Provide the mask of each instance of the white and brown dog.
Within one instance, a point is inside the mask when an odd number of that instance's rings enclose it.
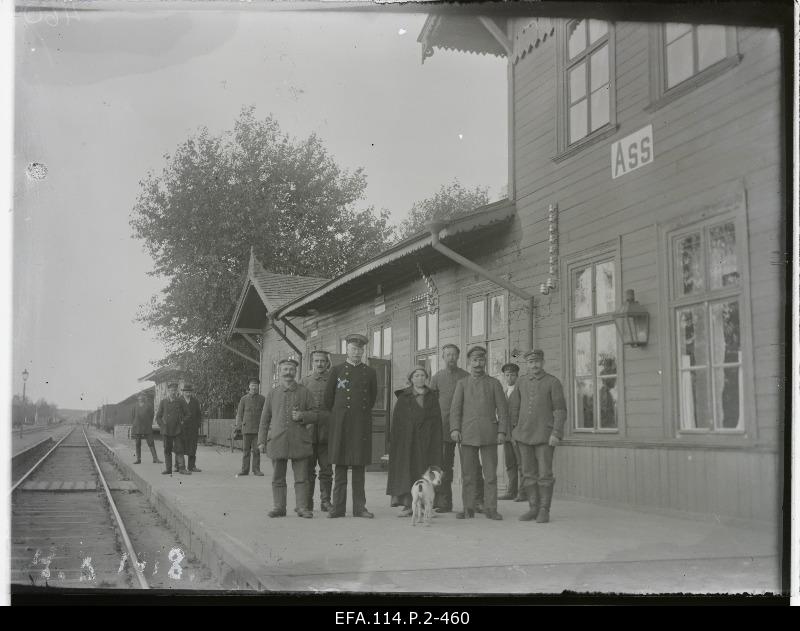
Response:
[[[411,488],[413,516],[412,517],[412,526],[423,522],[423,516],[427,526],[429,526],[433,512],[433,507],[435,495],[435,489],[441,484],[443,473],[440,467],[436,466],[430,466],[420,479],[414,482]]]

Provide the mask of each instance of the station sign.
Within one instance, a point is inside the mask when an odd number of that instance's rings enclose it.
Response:
[[[620,177],[640,167],[653,162],[654,156],[654,150],[652,124],[641,129],[611,144],[611,157],[612,179]]]

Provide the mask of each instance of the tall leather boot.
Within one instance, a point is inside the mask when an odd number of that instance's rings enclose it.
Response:
[[[156,449],[154,443],[150,443],[149,446],[153,460],[153,463],[160,463],[162,462],[158,457]]]
[[[316,476],[314,470],[314,465],[309,465],[306,488],[307,488],[306,499],[306,508],[313,512],[314,508],[314,496]]]
[[[320,494],[321,510],[326,512],[330,509],[331,505],[331,491],[332,485],[331,480],[326,480],[320,479]]]
[[[176,462],[179,474],[188,475],[192,474],[187,470],[186,465],[185,455],[181,455],[177,458],[177,462]]]
[[[137,440],[135,447],[135,451],[136,459],[134,463],[135,464],[140,464],[141,462],[141,444],[140,440]]]
[[[523,476],[521,470],[518,473],[518,492],[516,497],[514,501],[519,502],[528,501],[527,490],[523,483]]]
[[[547,485],[539,485],[539,490],[541,497],[541,507],[538,515],[536,519],[536,523],[545,523],[549,522],[549,514],[553,490],[553,484],[551,483]]]
[[[273,500],[274,508],[267,515],[272,518],[286,516],[287,487],[273,487]]]
[[[196,466],[196,456],[189,456],[188,459],[188,468],[190,472],[202,472]]]
[[[529,506],[529,510],[518,518],[521,521],[528,521],[537,520],[541,510],[539,487],[535,484],[523,488],[528,498]]]

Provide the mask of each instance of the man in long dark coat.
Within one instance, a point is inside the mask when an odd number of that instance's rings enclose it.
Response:
[[[131,436],[135,441],[135,447],[136,459],[134,464],[141,464],[141,445],[142,439],[145,439],[152,455],[153,463],[161,463],[157,456],[157,452],[154,443],[152,426],[154,415],[153,407],[145,394],[141,393],[137,397],[137,404],[133,409],[131,415]]]
[[[182,435],[183,441],[184,453],[188,458],[188,470],[191,472],[202,472],[196,466],[196,455],[199,431],[202,420],[202,412],[199,402],[194,395],[193,397],[194,389],[192,384],[185,383],[182,389],[185,403],[186,401],[188,412],[188,417],[184,425]]]
[[[365,466],[371,463],[372,439],[372,410],[377,397],[377,376],[375,370],[362,362],[364,347],[368,341],[364,335],[350,335],[346,337],[347,358],[345,362],[331,369],[326,386],[324,401],[325,408],[330,411],[328,444],[330,460],[334,467],[334,482],[332,507],[328,514],[329,518],[343,517],[346,511],[347,469],[352,468],[352,489],[353,515],[357,517],[374,518],[373,514],[366,509],[365,480]]]
[[[328,351],[314,350],[311,354],[313,371],[299,382],[311,392],[315,402],[315,410],[326,412],[321,414],[317,424],[309,426],[312,435],[313,449],[311,456],[308,461],[308,509],[313,511],[313,500],[317,465],[319,465],[320,497],[321,511],[326,512],[331,508],[332,468],[329,458],[328,447],[328,417],[327,412],[324,408],[324,395],[330,368],[330,359]]]
[[[265,397],[258,392],[260,381],[256,378],[251,378],[249,382],[248,391],[240,400],[238,405],[234,433],[240,435],[243,441],[242,467],[236,477],[249,475],[252,460],[252,470],[254,475],[259,476],[265,475],[260,471],[260,453],[257,442],[260,420],[265,402]]]
[[[156,419],[160,427],[164,442],[165,468],[162,474],[172,474],[172,454],[174,450],[178,474],[191,474],[186,469],[183,456],[182,430],[188,416],[188,411],[185,401],[177,396],[178,386],[177,382],[169,382],[168,387],[168,396],[160,401],[159,408],[156,414]]]

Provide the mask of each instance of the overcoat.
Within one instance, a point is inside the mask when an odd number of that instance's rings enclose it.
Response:
[[[202,411],[199,402],[195,397],[191,397],[187,405],[188,414],[185,424],[184,422],[183,433],[188,436],[198,434],[202,420]]]
[[[391,419],[389,465],[388,470],[387,495],[398,496],[410,493],[412,484],[421,477],[428,467],[435,465],[441,467],[442,453],[442,431],[441,412],[437,392],[427,388],[422,398],[423,406],[419,402],[412,386],[395,392],[397,399]]]
[[[172,401],[167,397],[160,401],[156,419],[161,428],[163,436],[177,436],[181,435],[183,427],[188,417],[188,408],[183,398],[179,397]]]
[[[459,431],[462,435],[462,444],[470,446],[498,445],[497,434],[502,433],[508,437],[509,417],[507,400],[501,384],[497,379],[484,373],[477,377],[470,375],[457,383],[450,411],[450,429]]]
[[[453,371],[444,368],[433,375],[430,382],[431,389],[438,392],[442,422],[443,441],[448,443],[452,442],[450,435],[451,431],[450,426],[450,409],[456,386],[460,380],[471,374],[460,368],[456,367]]]
[[[152,435],[152,428],[154,413],[153,407],[149,402],[142,406],[135,405],[131,413],[131,437],[137,437],[148,436]]]
[[[314,409],[314,399],[306,387],[294,382],[290,387],[280,384],[268,393],[262,412],[258,434],[258,445],[266,444],[266,455],[272,459],[288,459],[299,460],[312,456],[312,424],[318,423],[319,413]],[[303,412],[302,422],[292,421],[291,412],[295,408]]]
[[[315,410],[325,412],[319,416],[318,423],[310,427],[312,434],[312,439],[315,444],[327,445],[328,439],[328,415],[327,410],[324,410],[324,395],[328,377],[330,372],[327,370],[320,374],[313,372],[302,378],[299,383],[305,386],[313,395]]]
[[[259,430],[259,425],[265,401],[265,397],[259,393],[252,395],[248,393],[241,398],[237,409],[236,424],[236,428],[240,430],[245,434],[257,434]]]
[[[346,362],[331,368],[326,386],[323,406],[330,411],[328,445],[331,464],[346,465],[366,465],[372,463],[372,410],[377,397],[377,375],[374,369],[363,363],[356,365]]]
[[[551,436],[562,439],[566,415],[566,404],[560,379],[544,371],[538,378],[530,374],[518,380],[517,387],[509,399],[509,408],[513,426],[513,439],[523,444],[534,445],[548,443]]]

